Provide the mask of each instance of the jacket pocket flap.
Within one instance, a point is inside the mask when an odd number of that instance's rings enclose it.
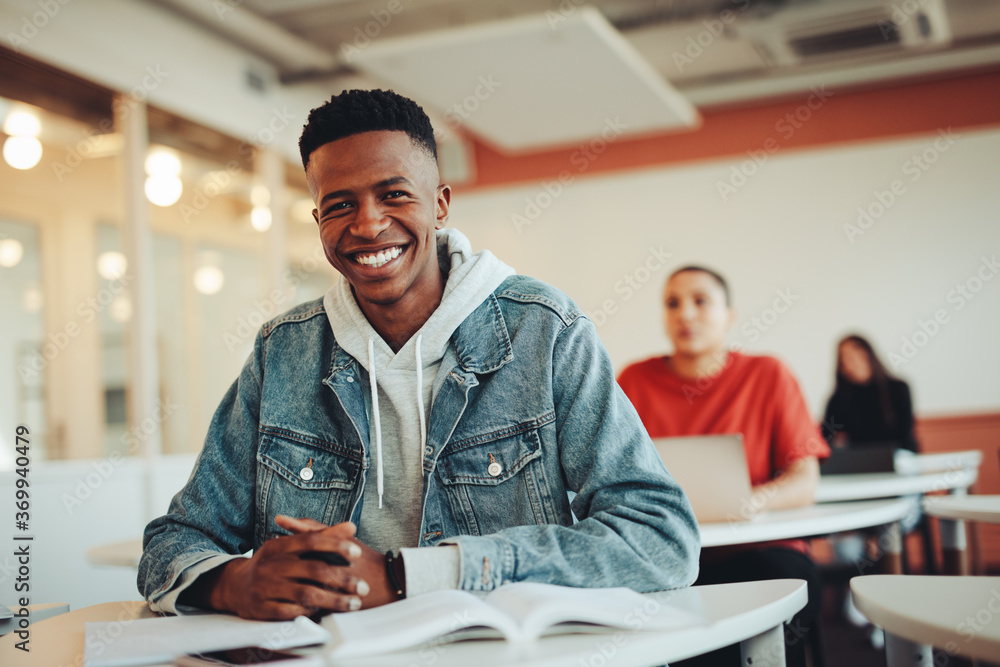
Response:
[[[479,442],[472,446],[462,447],[453,450],[449,447],[445,449],[439,462],[439,469],[442,481],[445,485],[466,484],[495,486],[515,476],[528,464],[541,456],[541,444],[537,429],[531,429],[514,435],[486,442]]]
[[[320,447],[266,433],[261,435],[261,443],[257,456],[258,463],[266,466],[291,483],[303,489],[352,489],[357,475],[361,462]]]

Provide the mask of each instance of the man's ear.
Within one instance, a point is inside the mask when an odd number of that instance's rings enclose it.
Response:
[[[451,191],[450,185],[444,184],[438,185],[436,196],[436,209],[435,213],[436,219],[435,229],[440,229],[444,227],[447,221],[449,212]]]
[[[737,312],[735,308],[729,305],[727,308],[728,315],[726,328],[727,332],[732,329],[737,319]]]

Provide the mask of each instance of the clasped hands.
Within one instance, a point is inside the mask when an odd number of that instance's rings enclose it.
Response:
[[[351,521],[328,526],[311,519],[301,519],[278,515],[274,523],[293,534],[268,540],[249,558],[234,559],[202,576],[195,584],[200,590],[192,592],[192,603],[237,614],[243,618],[267,620],[291,619],[297,616],[349,611],[379,606],[397,600],[386,575],[384,555],[355,539],[356,527]],[[307,556],[317,552],[339,555],[347,564],[336,566]]]

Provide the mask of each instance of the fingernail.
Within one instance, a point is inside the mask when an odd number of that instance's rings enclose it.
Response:
[[[358,598],[355,597],[350,599],[349,606],[350,610],[355,611],[360,609],[362,605],[362,601]]]
[[[362,555],[362,551],[360,547],[356,544],[352,543],[348,549],[348,553],[350,557],[354,558],[358,558]]]
[[[370,587],[365,580],[358,580],[356,584],[356,591],[358,595],[362,596],[366,596],[370,591]]]

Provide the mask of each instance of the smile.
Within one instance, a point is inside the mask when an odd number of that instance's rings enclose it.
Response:
[[[354,255],[353,259],[356,263],[377,268],[386,264],[402,254],[404,246],[394,246],[396,247],[387,248],[376,253],[359,253]]]

